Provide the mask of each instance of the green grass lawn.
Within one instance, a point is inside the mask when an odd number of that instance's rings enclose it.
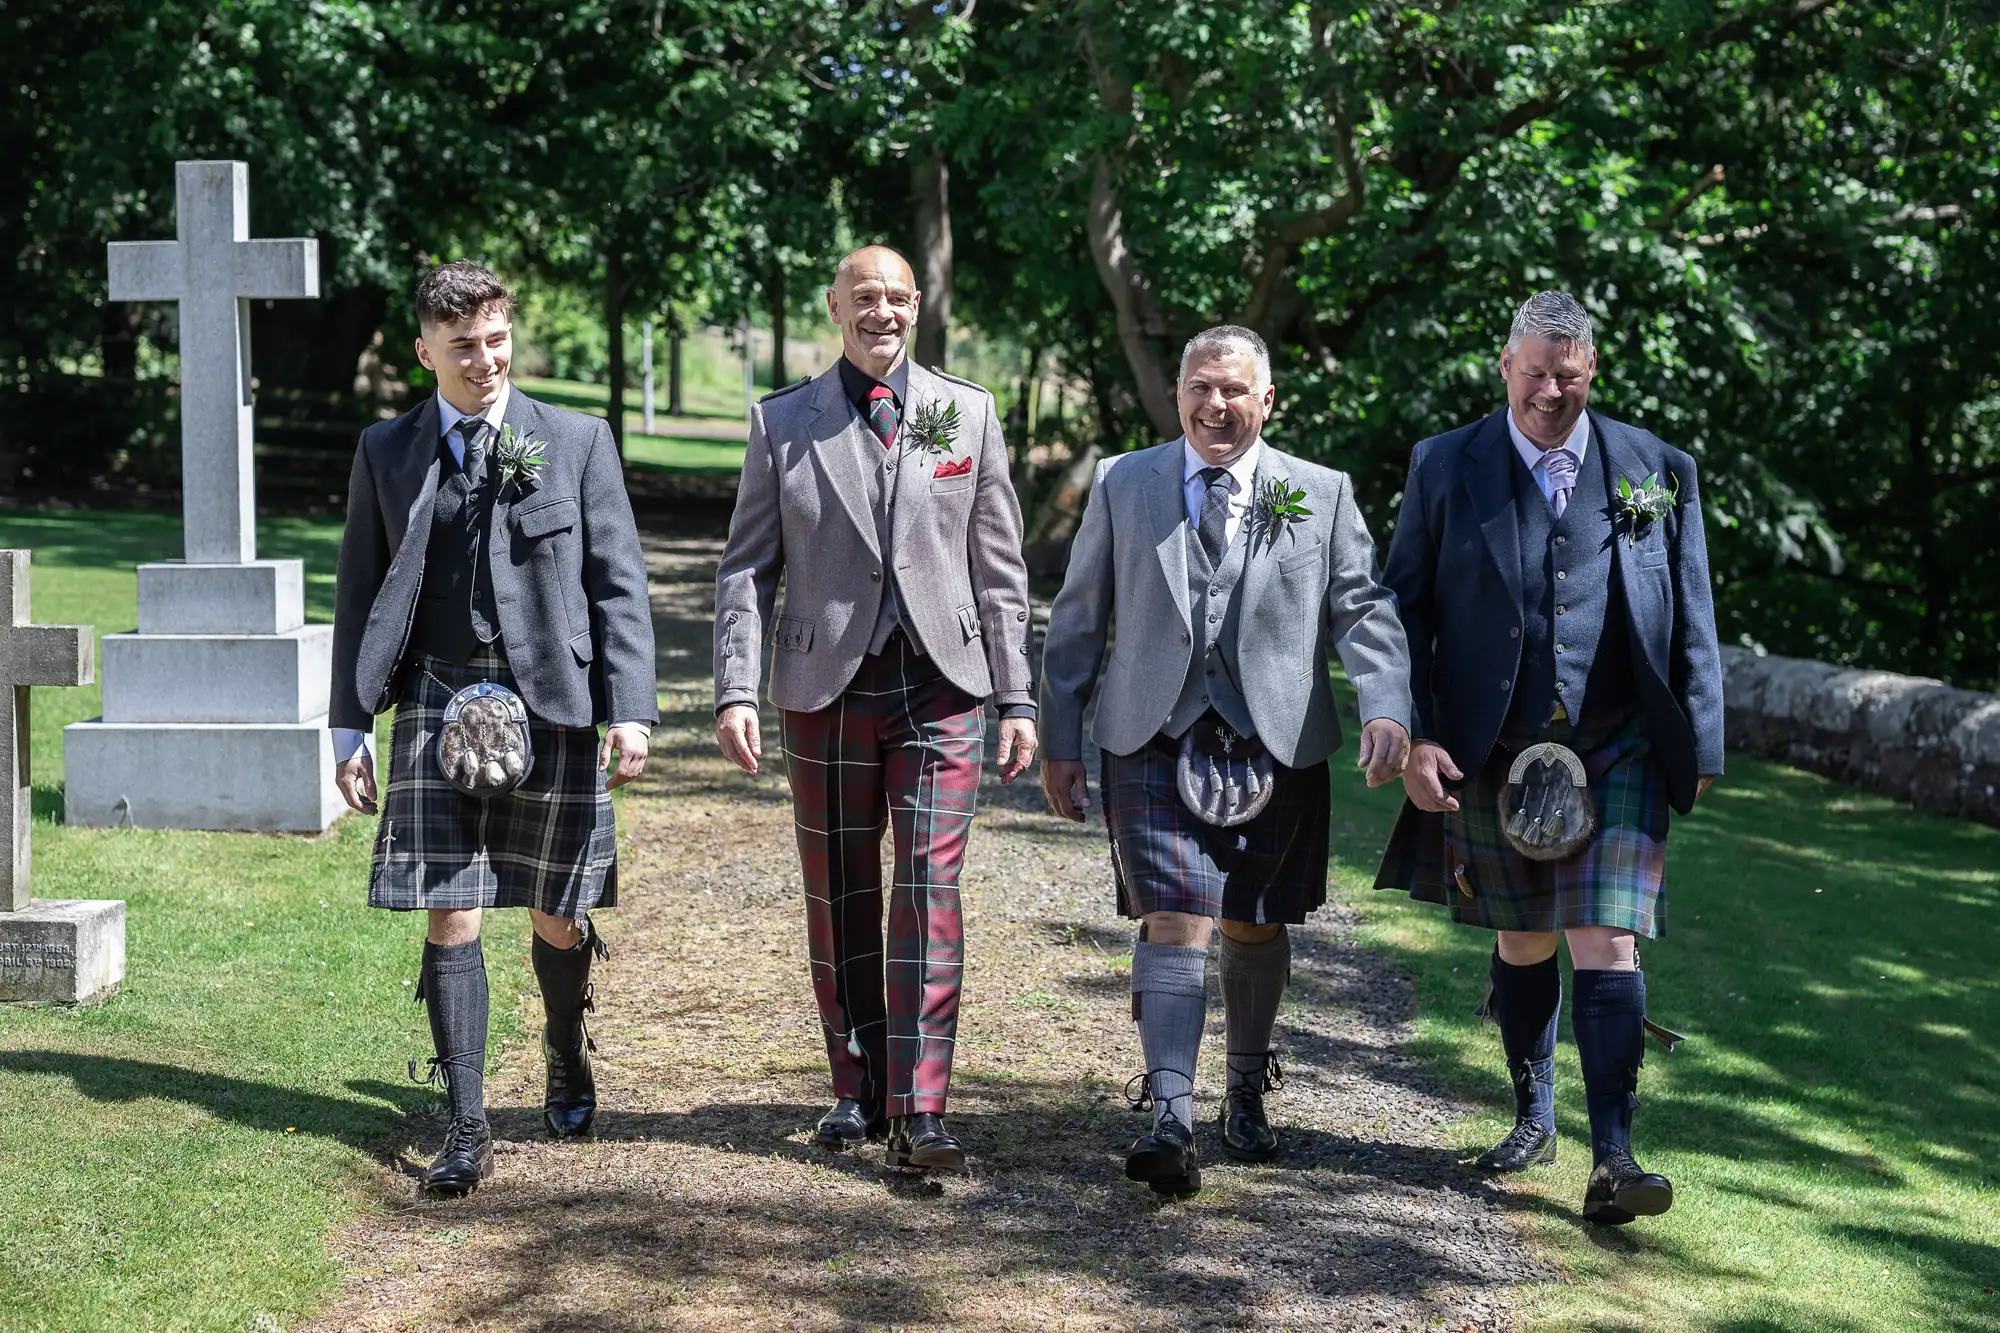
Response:
[[[405,1081],[406,1059],[429,1054],[424,1014],[411,1000],[422,927],[418,919],[369,911],[364,901],[373,821],[349,817],[323,837],[71,829],[55,822],[60,807],[61,725],[99,712],[95,687],[34,690],[35,888],[37,896],[126,899],[129,968],[123,989],[103,1005],[74,1011],[0,1008],[0,1315],[3,1329],[253,1329],[260,1314],[283,1320],[311,1308],[337,1278],[325,1237],[367,1197],[366,1181],[383,1152],[408,1139],[407,1113],[440,1105],[442,1097]],[[43,622],[94,622],[100,634],[136,625],[136,561],[180,554],[179,520],[155,515],[0,512],[0,544],[33,548],[33,612]],[[311,615],[328,618],[338,523],[321,520],[263,520],[261,554],[306,558]],[[518,1029],[508,997],[522,992],[526,975],[525,922],[488,932],[495,1000],[494,1046]]]
[[[1671,1057],[1649,1045],[1634,1138],[1642,1163],[1673,1178],[1678,1196],[1672,1213],[1622,1229],[1583,1227],[1576,1218],[1589,1165],[1586,1115],[1566,1011],[1558,1057],[1561,1158],[1520,1178],[1518,1222],[1572,1280],[1535,1292],[1523,1312],[1528,1327],[1647,1330],[2000,1330],[2000,1111],[2000,968],[1993,959],[2000,898],[2000,831],[1935,817],[1780,766],[1731,755],[1729,775],[1672,834],[1669,877],[1670,937],[1642,949],[1653,1015],[1692,1039]],[[1421,1008],[1417,1052],[1454,1086],[1484,1100],[1489,1112],[1457,1127],[1462,1147],[1483,1148],[1503,1134],[1513,1114],[1496,1027],[1472,1017],[1484,991],[1491,934],[1451,925],[1441,909],[1368,888],[1397,800],[1387,791],[1368,793],[1355,778],[1336,797],[1337,892],[1360,908],[1364,938],[1415,975]]]
[[[667,423],[667,433],[645,434],[642,429],[642,414],[635,408],[636,396],[629,398],[624,446],[628,465],[687,475],[733,475],[740,472],[744,453],[744,430],[740,399],[733,414],[695,414],[681,418],[656,417],[656,424]],[[556,405],[601,416],[608,412],[609,392],[606,386],[576,381],[524,378],[518,381],[529,394]]]

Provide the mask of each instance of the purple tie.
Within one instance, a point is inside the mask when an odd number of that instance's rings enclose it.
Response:
[[[1547,478],[1550,489],[1549,498],[1558,519],[1564,514],[1577,477],[1578,465],[1575,455],[1563,447],[1543,452],[1540,464]]]

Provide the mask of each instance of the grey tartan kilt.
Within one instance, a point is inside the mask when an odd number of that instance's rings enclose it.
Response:
[[[599,743],[595,727],[557,727],[529,714],[535,764],[526,781],[512,793],[484,801],[461,794],[447,782],[437,762],[436,745],[444,708],[457,689],[484,680],[519,689],[498,644],[482,648],[463,666],[424,656],[409,667],[399,698],[369,889],[370,906],[395,910],[529,907],[576,920],[596,908],[616,905],[616,838],[613,805],[597,763]]]
[[[1251,924],[1302,924],[1326,899],[1330,843],[1330,770],[1325,762],[1299,770],[1276,764],[1271,802],[1256,818],[1229,829],[1209,825],[1195,816],[1180,797],[1176,781],[1177,758],[1149,746],[1129,756],[1103,753],[1100,777],[1120,914],[1134,919],[1158,911],[1180,912]]]

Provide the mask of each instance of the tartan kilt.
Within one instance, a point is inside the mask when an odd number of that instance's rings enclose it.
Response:
[[[1403,818],[1417,828],[1442,829],[1442,840],[1424,848],[1403,847],[1405,865],[1393,867],[1398,845],[1411,842],[1400,825],[1376,887],[1406,887],[1413,899],[1444,904],[1456,922],[1498,930],[1548,932],[1589,925],[1627,930],[1646,938],[1665,937],[1667,925],[1664,880],[1670,807],[1664,772],[1654,755],[1642,713],[1595,749],[1582,753],[1598,812],[1599,828],[1588,844],[1571,857],[1555,862],[1535,862],[1517,852],[1502,833],[1498,804],[1514,754],[1497,745],[1486,763],[1455,791],[1460,809],[1433,817],[1406,806]],[[1470,895],[1456,881],[1462,869]]]
[[[1270,803],[1256,818],[1229,829],[1210,825],[1196,817],[1181,799],[1176,782],[1177,759],[1150,745],[1130,756],[1102,754],[1100,777],[1120,914],[1133,919],[1164,910],[1254,924],[1301,924],[1325,901],[1328,879],[1331,779],[1326,762],[1299,770],[1274,763],[1274,787]]]
[[[529,714],[535,764],[520,788],[484,801],[461,794],[446,781],[435,754],[444,708],[456,690],[483,680],[519,690],[499,643],[480,648],[466,664],[453,664],[425,655],[407,668],[399,697],[369,890],[370,906],[394,910],[528,907],[575,920],[596,908],[616,905],[616,834],[612,802],[597,764],[599,740],[595,727],[560,727]]]

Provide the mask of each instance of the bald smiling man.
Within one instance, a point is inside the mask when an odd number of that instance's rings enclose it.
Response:
[[[803,871],[812,976],[837,1101],[816,1127],[817,1141],[835,1150],[886,1136],[889,1165],[960,1171],[965,1151],[944,1124],[964,957],[957,881],[975,809],[989,697],[998,708],[1001,781],[1010,783],[1034,761],[1037,741],[1028,652],[1029,611],[1020,514],[991,394],[977,385],[911,364],[906,347],[922,299],[907,261],[888,247],[868,246],[841,260],[826,305],[843,338],[843,357],[824,374],[770,394],[754,408],[739,495],[717,581],[715,643],[717,737],[724,754],[750,774],[764,762],[757,697],[767,644]],[[883,824],[893,831],[894,865],[884,946]]]

